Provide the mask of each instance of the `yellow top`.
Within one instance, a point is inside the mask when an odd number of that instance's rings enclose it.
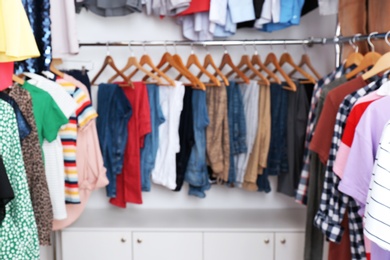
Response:
[[[21,2],[21,0],[0,0],[0,62],[18,61],[40,56],[40,54],[31,28],[25,11]]]

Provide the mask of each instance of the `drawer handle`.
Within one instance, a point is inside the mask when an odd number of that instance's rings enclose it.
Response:
[[[126,239],[125,238],[121,238],[121,242],[124,243],[126,242]]]
[[[270,238],[269,240],[268,238],[264,240],[265,245],[266,244],[269,244],[270,242]]]
[[[283,238],[280,242],[282,243],[280,244],[285,244],[286,243],[286,239]]]
[[[141,239],[137,239],[137,243],[140,244],[142,243],[142,240]]]

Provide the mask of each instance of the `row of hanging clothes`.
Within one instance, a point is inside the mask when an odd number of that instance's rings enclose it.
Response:
[[[351,42],[356,51],[350,54],[341,66],[319,80],[315,86],[311,101],[307,126],[303,167],[296,197],[297,202],[307,205],[307,219],[305,243],[305,259],[322,259],[324,238],[329,241],[329,259],[390,259],[388,228],[390,223],[388,211],[390,204],[388,199],[389,183],[389,126],[390,115],[388,111],[390,103],[389,94],[390,53],[381,54],[376,52],[368,36],[368,42],[372,50],[364,55],[358,53],[358,48]],[[389,44],[387,32],[384,40]]]
[[[116,73],[107,82],[98,84],[97,111],[99,115],[97,122],[100,143],[109,181],[107,192],[111,204],[121,207],[126,207],[126,203],[142,204],[142,191],[151,191],[151,183],[163,186],[171,190],[180,191],[185,182],[189,185],[189,194],[203,199],[213,183],[247,190],[270,192],[269,174],[278,176],[278,191],[293,197],[298,184],[303,151],[305,128],[311,94],[318,74],[312,65],[308,54],[303,55],[300,64],[296,64],[290,54],[286,52],[278,59],[274,53],[269,53],[263,62],[257,51],[251,56],[244,53],[238,63],[234,63],[229,53],[225,52],[218,67],[211,54],[206,54],[203,64],[193,50],[185,63],[179,54],[164,53],[158,65],[154,65],[152,59],[146,52],[138,59],[132,53],[123,69],[118,69],[111,55],[106,56],[103,65],[91,83],[95,83],[108,66]],[[302,78],[294,78],[299,73]]]

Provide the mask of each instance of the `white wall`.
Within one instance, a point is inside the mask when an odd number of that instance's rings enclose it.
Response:
[[[218,187],[214,186],[208,191],[206,199],[200,199],[187,195],[187,186],[179,193],[175,193],[162,187],[154,185],[150,193],[143,193],[144,204],[140,206],[136,205],[127,205],[130,209],[135,207],[150,208],[271,208],[300,207],[292,199],[275,192],[275,179],[271,178],[273,191],[269,194],[248,192],[237,188]],[[90,12],[83,11],[77,18],[77,23],[80,42],[99,42],[136,40],[140,41],[157,40],[183,40],[180,27],[170,18],[161,19],[156,17],[149,17],[143,14],[134,14],[126,17],[106,18],[100,17]],[[253,29],[240,29],[236,35],[229,39],[266,39],[320,37],[334,37],[336,16],[320,17],[317,9],[303,18],[300,26],[292,27],[285,30],[273,33],[260,32]],[[329,72],[334,68],[334,45],[316,46],[307,49],[308,53],[316,69],[322,74]],[[64,60],[90,60],[94,65],[93,69],[89,74],[92,78],[100,68],[106,54],[106,47],[81,47],[79,55]],[[105,195],[105,190],[101,189],[93,194],[86,208],[107,208],[111,207]],[[129,47],[110,47],[110,53],[114,59],[117,66],[122,69],[130,53]],[[146,51],[157,64],[165,51],[164,47],[147,47]],[[298,63],[304,50],[302,46],[287,46],[286,48]],[[227,47],[234,61],[238,62],[241,55],[245,52],[243,46]],[[218,65],[224,49],[220,47],[208,47]],[[191,47],[177,47],[177,51],[185,61]],[[264,59],[271,50],[270,46],[257,46],[261,56]],[[114,72],[108,68],[97,81],[103,82],[109,78]],[[279,56],[284,50],[285,46],[273,46],[272,50]],[[202,60],[205,52],[202,47],[195,47],[195,51]],[[132,47],[138,58],[143,54],[143,47]],[[247,50],[251,55],[254,50],[252,46],[247,46]],[[174,52],[174,47],[168,47],[169,51]]]

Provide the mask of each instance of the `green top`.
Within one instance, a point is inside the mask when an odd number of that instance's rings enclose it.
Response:
[[[28,186],[26,176],[19,138],[17,123],[13,108],[7,103],[0,99],[0,151],[7,174],[15,196],[13,200],[6,205],[6,215],[0,227],[0,259],[5,260],[32,260],[39,259],[39,243],[37,229]]]
[[[58,132],[62,125],[67,124],[68,120],[51,96],[45,91],[25,81],[23,88],[27,90],[30,94],[32,99],[33,107],[33,113],[35,118],[39,139],[41,147],[45,138],[49,143],[56,139]]]

